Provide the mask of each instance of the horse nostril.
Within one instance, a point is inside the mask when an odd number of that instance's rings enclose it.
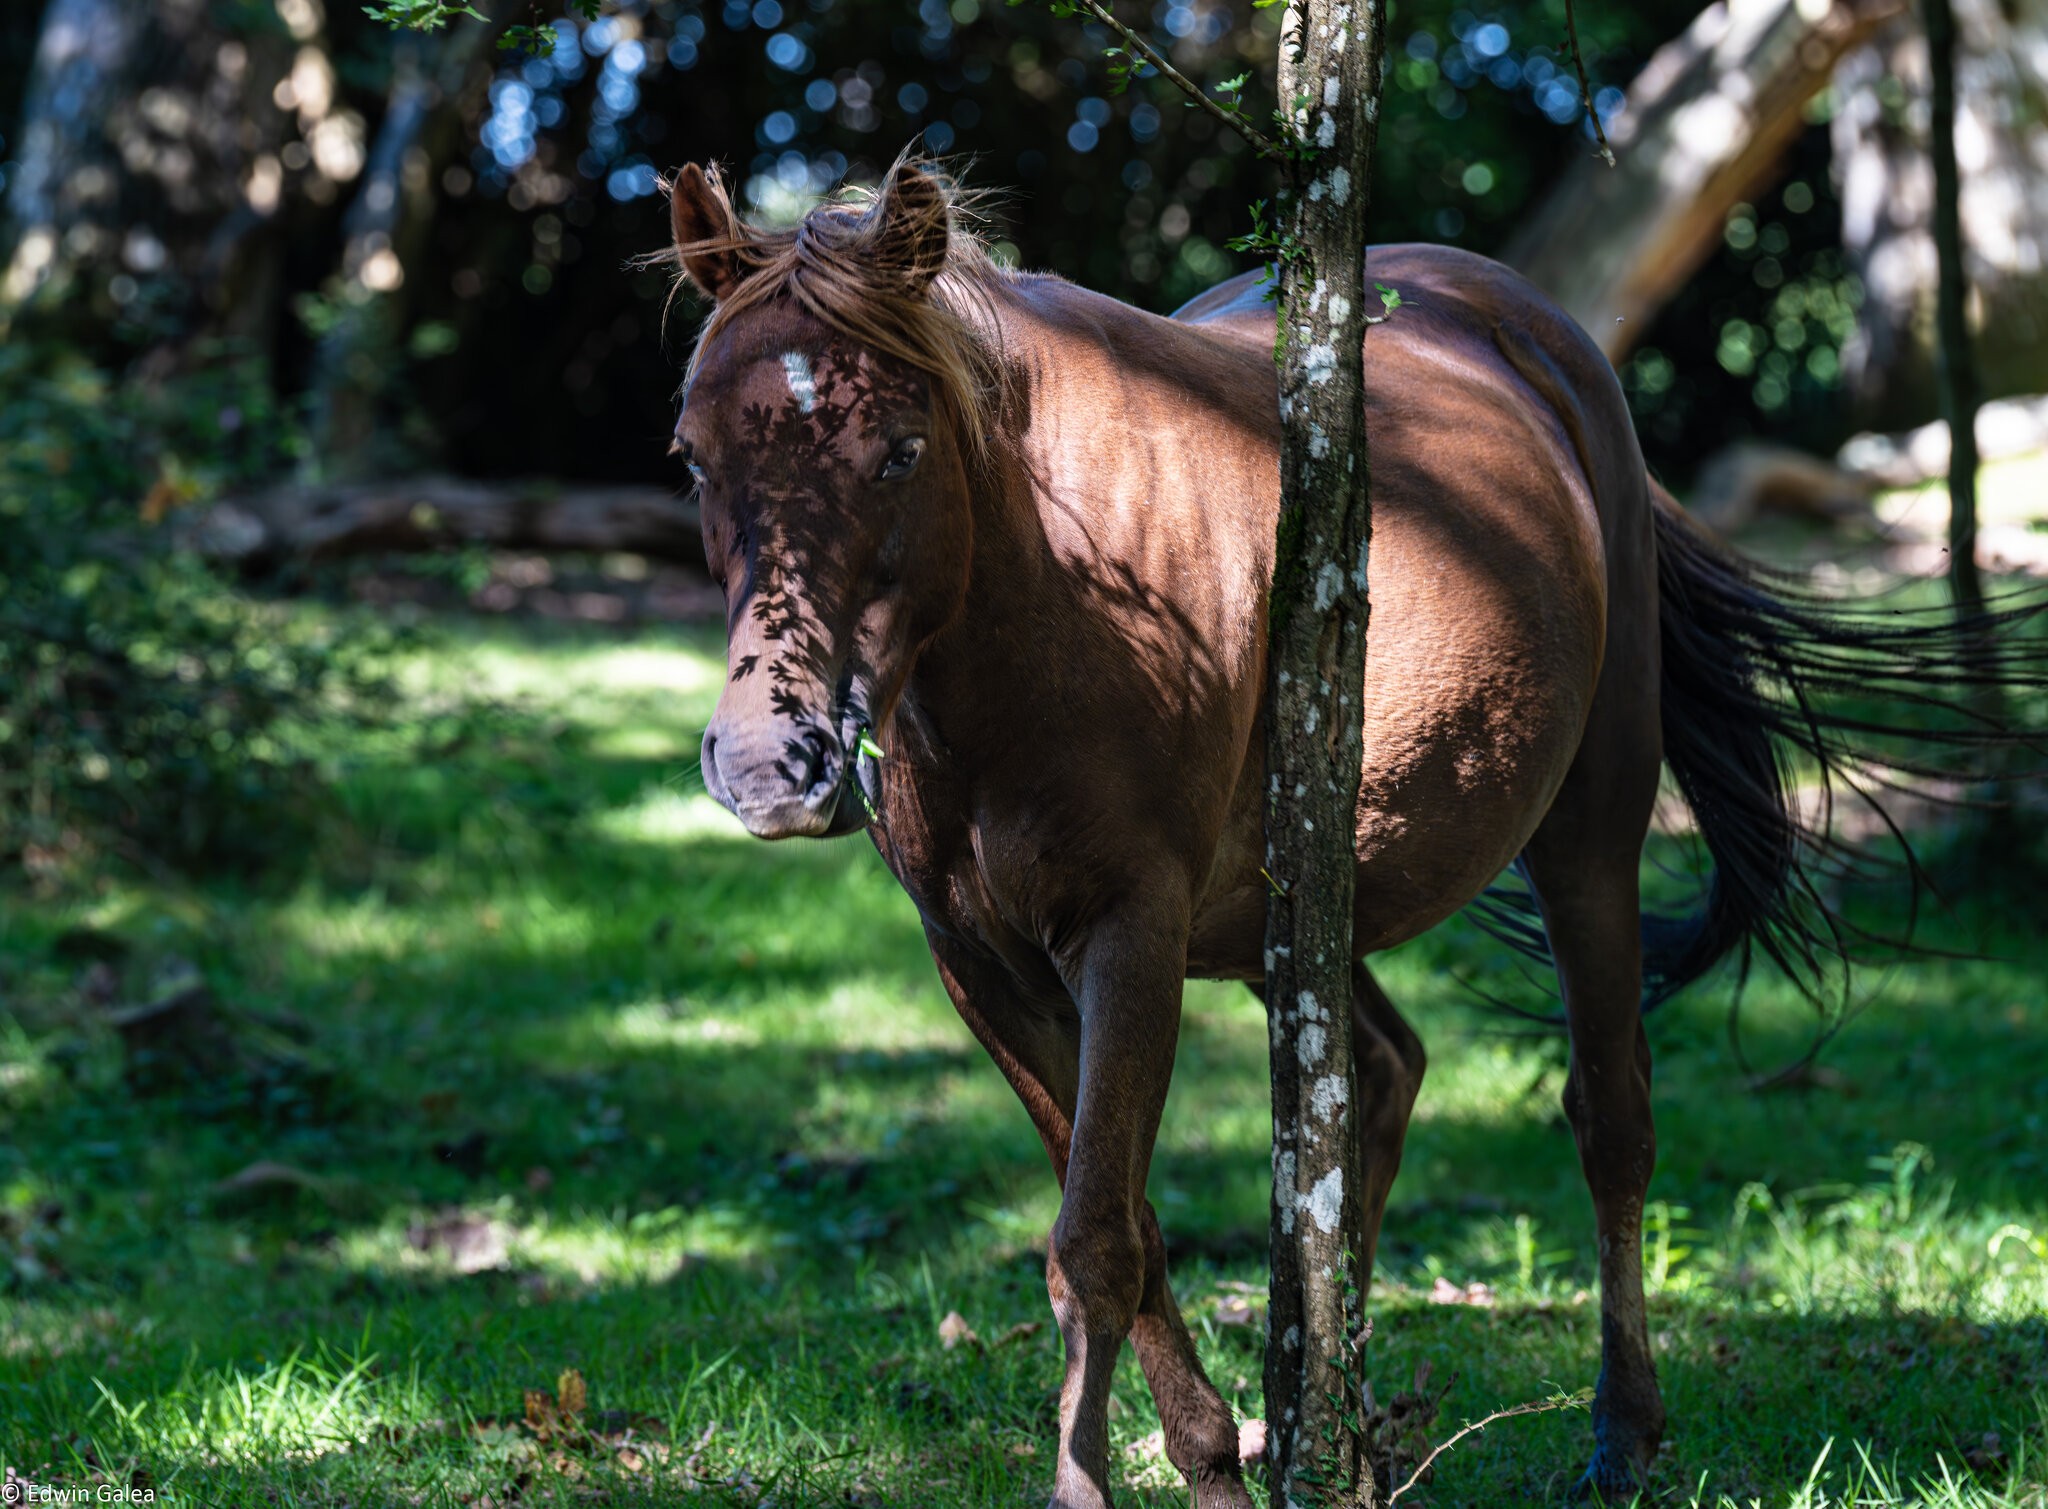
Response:
[[[795,784],[800,792],[807,795],[836,784],[836,763],[834,755],[834,741],[821,730],[807,730],[791,748],[792,761],[797,767]]]

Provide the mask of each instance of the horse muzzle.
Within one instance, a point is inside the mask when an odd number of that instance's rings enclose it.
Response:
[[[825,730],[784,725],[765,735],[722,727],[715,719],[702,740],[702,767],[708,794],[737,816],[752,835],[766,839],[839,836],[865,826],[865,816],[848,776],[848,761],[842,741]]]

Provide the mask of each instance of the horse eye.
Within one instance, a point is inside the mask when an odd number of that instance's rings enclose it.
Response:
[[[914,470],[924,452],[926,443],[922,437],[912,437],[899,442],[879,473],[879,480],[897,480],[907,476]]]

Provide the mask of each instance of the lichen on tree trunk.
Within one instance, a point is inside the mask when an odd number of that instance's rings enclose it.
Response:
[[[1278,79],[1292,172],[1282,223],[1280,311],[1281,501],[1269,611],[1266,858],[1270,878],[1265,961],[1273,1088],[1274,1192],[1265,1395],[1274,1505],[1374,1502],[1371,1470],[1347,1424],[1348,1376],[1363,1319],[1351,1245],[1359,1220],[1350,998],[1355,814],[1362,758],[1362,705],[1370,532],[1362,350],[1369,308],[1365,255],[1371,158],[1378,124],[1385,0],[1291,0],[1283,28]]]

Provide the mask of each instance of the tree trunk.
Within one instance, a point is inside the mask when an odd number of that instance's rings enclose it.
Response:
[[[344,247],[337,297],[338,314],[321,339],[310,383],[311,471],[326,478],[355,477],[390,469],[395,457],[379,454],[376,441],[390,430],[384,410],[406,362],[401,345],[407,323],[406,283],[433,217],[435,186],[447,159],[462,142],[461,126],[449,110],[496,28],[506,0],[495,0],[480,19],[462,21],[436,35],[398,37],[385,112],[366,157],[361,183],[343,221]]]
[[[2048,392],[2048,193],[2042,192],[2043,164],[2048,162],[2048,0],[1951,0],[1956,113],[1930,112],[1917,103],[1930,98],[1930,32],[1908,15],[1891,24],[1841,65],[1832,134],[1842,200],[1844,247],[1866,290],[1856,335],[1843,349],[1844,371],[1865,422],[1879,428],[1898,428],[1922,422],[1938,405],[1940,251],[1936,244],[1932,124],[1938,119],[1952,129],[1960,171],[1957,212],[1968,292],[1965,307],[1982,389],[1991,397]]]
[[[256,162],[284,136],[283,117],[271,94],[291,62],[288,41],[269,30],[234,33],[198,0],[50,0],[24,96],[17,162],[6,200],[10,253],[0,280],[0,333],[48,323],[90,348],[117,319],[165,346],[226,320],[232,306],[257,283],[243,262],[250,235],[264,217],[252,204]]]
[[[1611,169],[1590,153],[1559,180],[1505,248],[1503,258],[1560,301],[1618,363],[1647,331],[1653,316],[1719,245],[1729,208],[1762,190],[1780,171],[1785,151],[1805,125],[1807,106],[1828,83],[1838,60],[1906,8],[1903,0],[1723,0],[1705,9],[1682,36],[1660,49],[1628,88],[1626,108],[1607,127],[1619,164]]]
[[[1280,305],[1281,501],[1269,613],[1266,755],[1270,782],[1266,824],[1269,895],[1265,955],[1274,1128],[1269,1325],[1264,1378],[1274,1506],[1375,1502],[1372,1470],[1359,1434],[1363,1302],[1350,1244],[1360,1220],[1351,1004],[1356,807],[1360,783],[1370,527],[1363,346],[1371,298],[1365,255],[1372,155],[1378,126],[1385,20],[1385,1],[1290,0],[1280,43],[1279,97],[1304,103],[1283,121],[1282,141],[1297,156],[1283,217]]]
[[[1957,614],[1971,617],[1981,613],[1983,601],[1977,561],[1976,420],[1980,400],[1966,312],[1968,285],[1964,261],[1956,135],[1956,25],[1950,0],[1925,0],[1926,35],[1931,78],[1930,156],[1934,182],[1933,233],[1938,262],[1937,318],[1939,347],[1938,380],[1941,413],[1950,428],[1951,444],[1948,483],[1951,502],[1949,579]]]

